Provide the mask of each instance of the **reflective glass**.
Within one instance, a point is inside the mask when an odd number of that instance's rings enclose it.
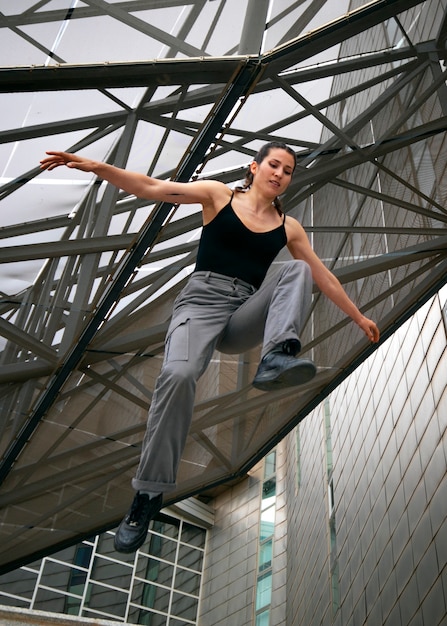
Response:
[[[267,610],[259,614],[257,614],[256,619],[255,626],[270,626],[270,612],[271,611]]]
[[[265,574],[258,577],[256,595],[256,611],[270,605],[271,601],[272,587],[272,574],[273,573],[269,572]]]
[[[188,545],[180,544],[179,547],[179,562],[181,562],[184,567],[187,567],[196,571],[201,571],[203,564],[204,552]]]
[[[171,611],[174,616],[185,618],[183,619],[195,620],[197,616],[198,603],[198,599],[188,596],[174,592],[172,596],[172,602]]]
[[[198,596],[200,590],[201,576],[197,573],[192,572],[188,570],[181,568],[178,566],[176,571],[175,582],[175,588],[183,592],[193,595]]]
[[[120,591],[116,589],[105,587],[98,583],[93,582],[89,584],[86,604],[86,608],[123,618],[126,611],[128,594],[124,591]]]
[[[258,568],[260,572],[270,567],[271,567],[272,563],[273,543],[272,539],[261,543],[259,550],[259,563]]]
[[[261,512],[260,529],[260,540],[262,541],[272,536],[274,532],[275,518],[275,507],[274,505]]]

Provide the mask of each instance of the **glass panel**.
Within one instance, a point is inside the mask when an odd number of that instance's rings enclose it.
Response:
[[[337,612],[340,606],[340,602],[339,579],[339,574],[338,563],[336,563],[333,569],[331,576],[332,599],[332,603],[333,615]]]
[[[172,583],[172,579],[174,574],[174,568],[172,565],[159,561],[156,559],[148,559],[148,566],[146,576],[145,575],[146,580],[153,581],[165,586],[171,587]]]
[[[256,598],[256,611],[257,611],[271,604],[272,582],[272,572],[267,573],[258,577],[257,585]]]
[[[268,500],[269,500],[276,495],[276,479],[274,476],[273,478],[266,480],[263,484],[262,493],[262,497],[263,501]]]
[[[332,445],[331,436],[330,403],[328,398],[326,398],[324,405],[325,426],[326,436],[326,451],[327,473],[329,477],[333,469]]]
[[[154,520],[152,523],[152,530],[163,535],[174,539],[178,539],[179,534],[180,520],[170,518],[162,521],[158,520]]]
[[[193,572],[179,568],[178,568],[176,573],[175,582],[175,588],[180,591],[190,594],[198,596],[200,589],[201,576]]]
[[[85,607],[110,614],[112,613],[117,617],[124,617],[128,599],[128,593],[120,591],[116,589],[110,589],[94,583],[90,583],[88,592],[89,597]]]
[[[296,428],[296,460],[297,482],[297,487],[300,487],[301,483],[301,448],[300,429],[299,424]]]
[[[264,464],[264,478],[268,478],[275,474],[276,470],[276,451],[272,451],[271,453],[266,456]]]
[[[68,591],[73,594],[82,595],[85,584],[87,579],[88,573],[87,571],[79,570],[72,568],[70,576],[68,586]]]
[[[57,563],[51,560],[47,559],[44,565],[43,573],[40,584],[46,586],[65,591],[69,589],[70,569],[69,565],[62,563]]]
[[[0,604],[5,604],[6,600],[3,595],[4,592],[25,598],[31,599],[33,595],[35,586],[37,579],[37,572],[30,572],[23,569],[19,569],[8,573],[0,577]]]
[[[196,571],[201,571],[202,569],[204,553],[201,551],[189,546],[184,545],[180,545],[179,548],[178,562],[183,566],[192,569]]]
[[[262,543],[260,547],[259,558],[259,572],[261,572],[268,568],[272,565],[273,542],[271,539],[263,543]]]
[[[173,615],[187,619],[192,620],[196,620],[197,614],[198,600],[194,598],[174,592],[172,598],[172,602],[171,611]]]
[[[197,547],[204,548],[205,544],[206,534],[206,530],[192,525],[185,522],[183,525],[181,537],[181,541],[192,545]]]
[[[77,598],[67,597],[66,601],[66,605],[64,613],[71,615],[79,616],[80,614],[81,604],[82,600],[81,598]]]
[[[328,497],[329,515],[332,516],[334,510],[335,504],[334,494],[333,479],[331,478],[328,485]]]
[[[265,510],[261,513],[260,530],[260,540],[262,541],[272,536],[274,532],[275,516],[275,506],[271,506],[271,507]]]
[[[271,611],[267,610],[256,616],[256,626],[269,626],[270,622],[270,612]]]
[[[64,613],[66,604],[66,596],[50,590],[44,589],[39,589],[36,596],[33,608],[36,610],[41,610],[49,612]]]
[[[15,598],[9,598],[5,596],[4,597],[0,591],[0,604],[3,606],[9,606],[19,608],[30,609],[30,602],[28,601],[23,600]]]
[[[134,603],[148,608],[152,608],[165,613],[169,607],[170,590],[150,583],[138,582],[134,587],[131,600]]]
[[[149,544],[147,550],[142,549],[150,554],[150,555],[155,556],[167,561],[174,562],[176,557],[177,541],[164,537],[157,535],[151,535],[150,537]]]
[[[90,565],[90,562],[93,551],[93,546],[89,544],[82,543],[77,545],[76,548],[75,555],[73,561],[74,565],[75,565],[88,569]]]
[[[131,583],[132,575],[132,569],[122,563],[108,560],[97,555],[92,569],[92,579],[108,584],[123,590],[128,590]]]

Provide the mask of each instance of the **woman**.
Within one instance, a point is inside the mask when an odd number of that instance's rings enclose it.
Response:
[[[249,167],[244,187],[233,192],[222,182],[207,180],[184,183],[160,180],[68,153],[51,151],[41,162],[42,169],[52,170],[61,165],[89,172],[140,198],[183,204],[201,203],[203,212],[203,227],[195,269],[187,284],[175,301],[172,318],[167,334],[164,362],[154,390],[138,471],[132,482],[136,494],[130,510],[121,523],[115,538],[115,548],[122,552],[133,552],[141,546],[146,537],[149,522],[162,507],[163,493],[175,489],[176,474],[192,418],[196,383],[206,368],[215,349],[228,353],[241,353],[262,343],[262,358],[252,385],[266,391],[304,383],[312,379],[317,371],[312,361],[295,357],[301,347],[299,335],[311,303],[312,282],[361,328],[371,342],[379,342],[379,331],[375,323],[363,315],[347,295],[340,283],[315,254],[301,225],[293,218],[282,213],[278,197],[285,192],[291,180],[296,164],[295,153],[285,144],[272,142],[263,146]],[[285,244],[294,259],[281,265],[279,271],[264,280],[271,263]]]

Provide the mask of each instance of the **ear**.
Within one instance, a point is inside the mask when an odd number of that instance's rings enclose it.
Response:
[[[250,165],[249,167],[250,171],[254,177],[255,173],[256,174],[258,167],[258,163],[255,161],[253,161]]]

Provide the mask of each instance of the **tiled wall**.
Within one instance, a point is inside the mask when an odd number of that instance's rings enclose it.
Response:
[[[200,626],[227,626],[239,624],[248,625],[252,624],[254,595],[256,579],[257,543],[259,523],[260,489],[262,478],[262,463],[251,474],[238,485],[229,489],[215,499],[215,523],[208,537],[199,621]]]
[[[438,625],[447,623],[447,389],[447,369],[446,330],[442,310],[447,301],[447,288],[444,288],[386,342],[332,394],[329,400],[332,432],[335,519],[340,601],[339,609],[334,612],[331,594],[331,573],[328,499],[325,490],[324,420],[323,407],[319,407],[300,424],[301,457],[301,482],[298,490],[293,475],[293,467],[296,461],[295,438],[288,437],[288,563],[287,624],[293,626],[318,624],[361,625]]]

